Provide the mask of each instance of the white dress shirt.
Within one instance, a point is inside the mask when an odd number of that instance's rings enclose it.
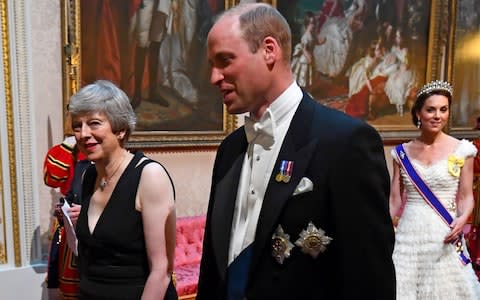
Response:
[[[232,221],[232,226],[228,259],[229,264],[240,254],[242,250],[252,243],[255,237],[256,228],[266,189],[270,179],[275,163],[288,128],[298,106],[303,96],[303,93],[295,81],[267,108],[267,110],[258,122],[250,117],[246,117],[245,124],[255,122],[252,127],[257,128],[268,127],[267,134],[261,133],[253,134],[253,138],[249,143],[243,164],[238,187],[234,213]],[[251,138],[252,134],[246,134]]]

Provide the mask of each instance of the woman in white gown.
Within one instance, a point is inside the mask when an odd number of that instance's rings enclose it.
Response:
[[[363,88],[365,84],[368,84],[369,78],[369,71],[376,62],[380,60],[378,49],[378,43],[374,42],[369,47],[366,52],[366,55],[353,64],[350,70],[347,71],[347,75],[349,78],[349,92],[348,96],[350,97],[355,94],[359,92]]]
[[[315,22],[314,16],[312,12],[307,12],[305,16],[304,24],[305,28],[305,32],[303,34],[299,43],[295,45],[292,55],[291,65],[292,71],[299,86],[303,88],[307,88],[311,86],[312,82],[313,74],[312,70],[313,60],[311,52],[314,42],[313,34],[312,33],[314,28]]]
[[[389,99],[390,103],[395,105],[397,113],[402,117],[404,113],[404,106],[410,93],[410,90],[413,88],[415,79],[412,71],[409,67],[408,54],[408,50],[404,43],[404,35],[402,29],[397,29],[395,35],[395,43],[391,48],[391,53],[395,55],[398,68],[388,79],[385,86],[385,92]]]
[[[331,77],[335,77],[340,74],[345,65],[352,40],[354,32],[362,28],[366,12],[366,0],[354,0],[350,6],[345,12],[345,17],[330,17],[323,25],[320,32],[317,36],[317,44],[313,50],[314,60],[317,72]]]
[[[454,220],[449,227],[419,193],[400,164],[400,159],[395,150],[392,151],[394,166],[390,199],[390,212],[395,225],[402,204],[403,192],[406,192],[406,203],[398,223],[393,258],[395,264],[397,280],[397,300],[413,299],[480,300],[480,285],[470,263],[463,265],[454,243],[460,236],[474,205],[472,189],[473,173],[473,160],[477,150],[470,141],[457,139],[446,134],[442,130],[448,121],[452,96],[452,88],[448,83],[436,81],[427,84],[420,90],[412,110],[412,120],[420,130],[420,136],[410,142],[403,144],[404,150],[415,170],[441,202]],[[464,254],[467,250],[463,247]]]

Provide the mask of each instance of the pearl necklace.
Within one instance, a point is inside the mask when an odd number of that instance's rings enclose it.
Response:
[[[101,191],[105,191],[104,190],[110,181],[120,168],[121,164],[122,165],[126,158],[126,155],[124,155],[122,160],[121,161],[117,166],[114,171],[108,179],[107,180],[104,176],[100,181],[100,182],[99,186]]]

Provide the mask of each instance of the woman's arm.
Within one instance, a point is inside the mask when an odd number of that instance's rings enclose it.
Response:
[[[473,187],[473,157],[469,157],[465,159],[465,161],[460,176],[459,186],[457,194],[457,218],[455,218],[451,225],[452,231],[445,237],[445,242],[448,243],[455,241],[462,233],[463,228],[467,222],[468,219],[473,210],[474,206]]]
[[[398,163],[393,159],[393,173],[391,183],[389,201],[389,209],[391,218],[395,227],[397,225],[399,216],[398,216],[402,203],[402,186],[400,176],[400,167]]]
[[[137,196],[137,208],[142,214],[146,247],[150,268],[150,273],[143,292],[142,299],[163,299],[171,278],[171,274],[173,270],[175,243],[175,217],[174,194],[171,182],[164,168],[160,165],[156,163],[150,163],[145,166],[142,173]]]

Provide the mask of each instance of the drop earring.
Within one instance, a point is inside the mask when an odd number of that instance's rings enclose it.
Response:
[[[417,125],[416,125],[419,130],[421,126],[421,122],[419,118],[417,121]]]

